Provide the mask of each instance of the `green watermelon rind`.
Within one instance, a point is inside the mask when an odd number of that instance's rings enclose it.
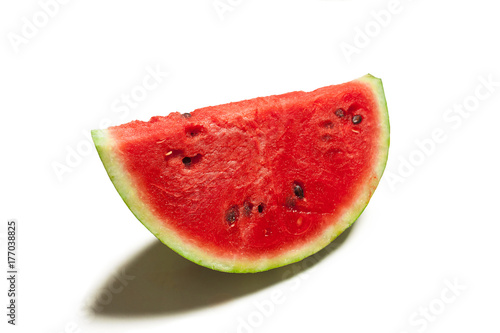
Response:
[[[139,221],[163,243],[182,256],[200,265],[219,271],[238,273],[250,273],[263,271],[287,265],[301,260],[318,252],[329,244],[356,221],[366,207],[378,184],[386,166],[390,141],[390,129],[388,111],[382,81],[369,74],[354,81],[366,84],[367,88],[372,91],[377,101],[380,119],[380,136],[378,156],[374,167],[372,180],[366,183],[363,188],[358,191],[359,195],[354,204],[337,220],[319,236],[307,244],[271,258],[247,259],[236,258],[216,257],[210,255],[202,248],[178,235],[173,229],[168,228],[168,223],[159,219],[142,198],[134,186],[133,180],[125,170],[120,161],[119,150],[115,148],[116,144],[111,137],[106,129],[102,130],[92,130],[92,137],[101,160],[111,180],[122,199]]]

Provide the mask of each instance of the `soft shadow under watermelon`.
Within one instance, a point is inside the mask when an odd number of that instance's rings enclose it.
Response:
[[[218,272],[198,265],[182,257],[158,241],[153,243],[117,271],[125,273],[129,278],[126,285],[121,292],[113,293],[111,301],[104,305],[98,296],[91,307],[97,316],[120,317],[162,315],[172,314],[221,304],[245,295],[250,294],[291,278],[315,265],[338,248],[347,238],[356,222],[336,239],[321,251],[310,257],[293,264],[263,272],[243,274]],[[100,290],[106,293],[109,285],[118,288],[120,283],[115,276],[111,276],[104,284]]]

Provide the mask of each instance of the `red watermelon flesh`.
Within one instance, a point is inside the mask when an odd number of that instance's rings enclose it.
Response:
[[[353,223],[365,208],[382,175],[386,163],[389,144],[389,122],[381,80],[368,75],[351,82],[322,88],[309,92],[295,92],[198,109],[188,114],[172,113],[164,117],[153,117],[149,122],[135,121],[122,125],[92,132],[93,138],[104,165],[117,190],[137,218],[165,244],[192,261],[213,269],[231,272],[257,272],[292,263],[319,251]]]

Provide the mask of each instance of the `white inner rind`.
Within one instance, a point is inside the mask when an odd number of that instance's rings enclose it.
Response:
[[[207,250],[196,245],[194,241],[178,235],[175,230],[168,228],[169,221],[159,219],[148,206],[134,186],[132,178],[122,166],[117,152],[116,145],[107,130],[92,130],[92,137],[104,166],[117,191],[133,213],[159,240],[184,257],[203,266],[216,270],[228,272],[258,272],[286,265],[303,259],[319,251],[330,243],[356,220],[365,208],[377,186],[384,171],[388,156],[390,133],[389,119],[384,92],[381,80],[368,74],[355,81],[365,83],[373,93],[377,101],[380,130],[380,134],[376,159],[370,180],[364,184],[358,192],[358,197],[353,200],[354,204],[350,206],[340,218],[326,222],[332,225],[327,228],[317,237],[301,247],[295,248],[272,258],[264,257],[257,259],[245,259],[238,257],[230,258],[211,255]]]

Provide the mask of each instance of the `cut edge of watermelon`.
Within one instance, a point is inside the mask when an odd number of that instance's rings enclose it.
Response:
[[[390,127],[387,106],[382,81],[374,76],[368,74],[356,80],[369,86],[376,99],[380,118],[380,135],[378,161],[374,163],[375,169],[372,181],[366,183],[364,188],[359,191],[359,196],[354,205],[339,219],[316,238],[300,248],[297,248],[275,257],[247,260],[214,257],[204,252],[202,248],[190,244],[189,240],[185,240],[174,231],[166,226],[168,221],[162,221],[156,217],[145,202],[141,198],[134,186],[133,181],[120,163],[120,157],[116,155],[115,143],[106,130],[92,130],[91,134],[101,160],[114,186],[125,203],[140,222],[163,243],[182,256],[202,266],[219,271],[239,273],[250,273],[263,271],[287,265],[301,260],[318,252],[329,244],[356,221],[366,207],[378,184],[386,166],[390,141]]]

